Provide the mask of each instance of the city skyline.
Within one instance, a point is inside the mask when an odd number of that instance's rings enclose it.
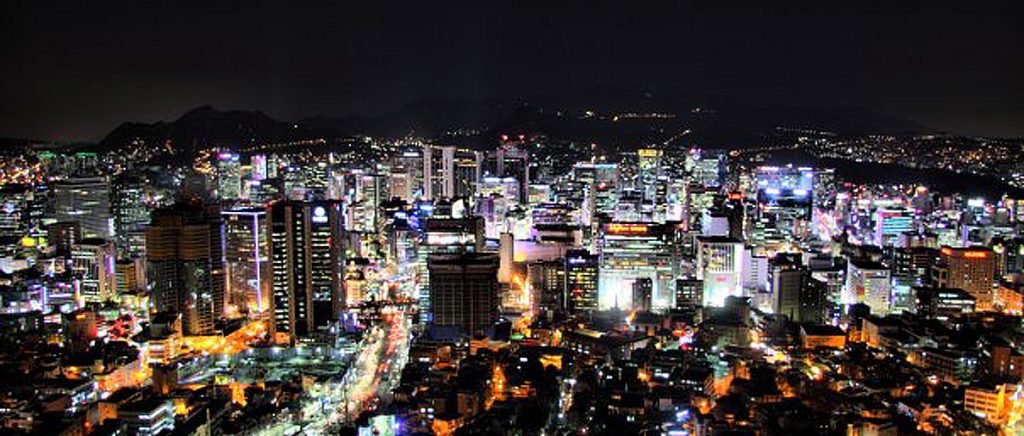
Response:
[[[102,436],[525,436],[789,436],[1004,436],[1024,434],[1024,164],[1023,3],[912,2],[550,2],[269,2],[95,2],[71,5],[15,0],[0,4],[0,432],[0,434]]]

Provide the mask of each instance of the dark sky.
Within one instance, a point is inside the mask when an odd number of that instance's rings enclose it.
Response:
[[[317,2],[253,1],[221,2],[92,1],[69,2],[3,0],[0,4],[0,136],[66,140],[98,139],[122,121],[169,120],[194,107],[208,103],[223,109],[258,109],[285,120],[317,114],[376,114],[420,98],[539,95],[603,84],[635,84],[694,94],[726,94],[741,100],[798,104],[812,107],[863,106],[940,129],[976,134],[1024,136],[1024,1],[855,1],[649,2],[622,0],[613,3],[510,0],[501,2],[378,1],[374,0]]]

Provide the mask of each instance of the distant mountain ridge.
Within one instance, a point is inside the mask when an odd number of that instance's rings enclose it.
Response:
[[[619,92],[602,89],[577,97],[551,96],[480,100],[420,100],[379,116],[312,116],[293,122],[276,120],[259,111],[220,110],[207,105],[188,111],[176,120],[151,123],[122,123],[97,145],[102,150],[115,150],[140,141],[150,146],[171,147],[175,154],[189,154],[201,148],[213,146],[235,148],[256,144],[319,138],[331,139],[360,135],[396,137],[412,134],[419,136],[447,139],[458,136],[465,140],[491,142],[500,134],[542,134],[555,139],[597,144],[610,150],[626,150],[675,138],[685,144],[716,148],[741,148],[770,141],[778,126],[833,132],[840,135],[919,132],[923,127],[909,121],[888,117],[860,108],[811,109],[788,106],[743,106],[723,97],[699,97],[641,92]],[[686,130],[692,131],[681,140],[677,137]]]

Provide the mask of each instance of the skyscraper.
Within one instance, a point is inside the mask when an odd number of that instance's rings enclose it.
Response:
[[[890,308],[891,279],[891,272],[888,267],[880,263],[867,260],[853,259],[848,262],[847,280],[843,300],[844,304],[866,303],[874,314],[884,315],[888,313]]]
[[[105,179],[98,177],[84,177],[67,179],[53,184],[55,216],[57,221],[76,221],[81,223],[82,238],[98,238],[109,239],[112,234],[112,222],[110,210],[110,185]]]
[[[217,155],[217,190],[218,198],[229,200],[237,199],[241,198],[241,169],[240,158],[238,154],[229,152],[222,152]]]
[[[798,255],[781,254],[771,260],[768,275],[769,290],[772,298],[772,307],[775,314],[786,316],[788,320],[796,322],[800,320],[801,303],[800,298],[805,279],[805,270],[802,266]]]
[[[212,334],[215,329],[214,322],[223,316],[224,307],[225,280],[224,275],[223,224],[217,210],[193,204],[183,203],[154,211],[151,225],[146,230],[147,275],[152,291],[152,300],[158,311],[176,312],[182,315],[183,328],[186,333],[192,335]]]
[[[342,301],[341,288],[344,260],[344,251],[342,246],[344,239],[340,202],[331,201],[311,202],[288,201],[273,203],[270,208],[270,256],[272,276],[272,292],[273,330],[277,342],[288,342],[300,337],[312,334],[316,328],[328,325],[338,312]]]
[[[432,146],[428,145],[423,147],[423,158],[424,198],[428,200],[438,200],[454,196],[455,187],[454,180],[454,159],[456,150],[454,146]]]
[[[148,209],[145,201],[144,188],[141,178],[125,175],[114,180],[112,185],[113,219],[115,232],[114,241],[116,248],[122,256],[131,258],[144,255],[145,243],[145,226],[150,222]]]
[[[266,210],[259,208],[250,208],[221,211],[225,224],[225,259],[227,283],[228,306],[262,312],[269,308],[270,284],[269,245],[270,241]]]
[[[454,170],[454,196],[468,198],[472,197],[476,194],[477,184],[480,178],[479,153],[469,150],[457,150],[455,155]]]
[[[420,311],[419,317],[421,322],[430,322],[431,312],[423,309],[433,307],[430,302],[432,290],[429,286],[429,278],[428,257],[433,254],[475,253],[481,251],[484,246],[484,225],[483,218],[477,216],[465,218],[429,218],[424,225],[424,236],[417,249],[417,257],[420,276],[419,280],[420,286],[418,296]]]
[[[432,296],[430,306],[433,316],[432,325],[439,327],[458,327],[467,335],[472,335],[485,330],[497,321],[498,313],[498,284],[497,280],[498,258],[492,254],[470,253],[460,254],[433,254],[428,259],[428,266],[430,273],[430,287]]]
[[[935,268],[935,286],[939,288],[955,288],[965,290],[976,299],[978,311],[984,311],[991,310],[994,302],[993,295],[993,289],[996,267],[996,258],[992,250],[982,247],[953,247],[945,246],[940,249],[940,258],[939,263]]]
[[[721,236],[698,237],[697,258],[697,279],[703,281],[703,301],[704,305],[721,307],[728,296],[742,296],[743,288],[742,268],[744,252],[743,243],[737,239]]]
[[[656,311],[670,308],[674,296],[671,289],[679,272],[680,262],[679,242],[677,228],[673,225],[637,222],[613,222],[603,225],[599,237],[599,244],[601,264],[598,309],[616,308],[629,309],[632,301],[631,283],[642,278],[650,279],[653,285],[652,296],[652,309]]]
[[[538,308],[539,312],[550,317],[557,312],[561,313],[565,311],[565,288],[566,282],[564,261],[556,260],[543,260],[527,263],[527,276],[534,291],[534,305]]]
[[[97,238],[85,238],[72,245],[71,253],[72,269],[80,278],[80,295],[85,303],[101,303],[111,300],[114,296],[116,290],[115,251],[113,245],[108,241]]]
[[[524,145],[521,138],[519,141],[511,140],[506,140],[493,152],[489,154],[485,162],[483,161],[481,177],[513,178],[518,186],[516,201],[525,205],[527,201],[527,188],[530,184],[529,153],[519,146]]]
[[[599,275],[600,257],[583,250],[568,250],[565,256],[565,275],[566,283],[565,287],[567,295],[566,299],[569,311],[574,314],[597,310],[598,306]]]
[[[263,154],[259,154],[251,156],[251,180],[260,181],[268,178],[268,167],[267,156]]]
[[[4,185],[0,187],[0,237],[7,241],[15,241],[25,235],[28,230],[28,221],[29,204],[31,196],[30,187],[26,185]]]

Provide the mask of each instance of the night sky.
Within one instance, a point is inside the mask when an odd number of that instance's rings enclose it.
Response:
[[[259,109],[275,117],[291,120],[313,115],[379,114],[420,98],[468,98],[544,95],[609,84],[627,84],[697,94],[722,94],[753,103],[781,103],[815,107],[862,106],[934,128],[973,134],[1024,137],[1024,2],[842,1],[715,3],[622,1],[616,2],[440,2],[336,1],[326,2],[242,1],[210,6],[207,2],[85,1],[60,6],[57,2],[4,0],[0,12],[0,136],[64,140],[97,140],[123,121],[171,120],[192,107],[208,104],[224,109]]]

